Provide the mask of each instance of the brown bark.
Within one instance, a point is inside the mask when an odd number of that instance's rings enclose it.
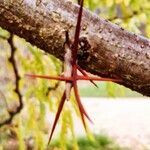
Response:
[[[150,96],[150,40],[141,36],[131,33],[121,28],[120,27],[100,18],[94,14],[85,9],[84,8],[82,26],[82,31],[80,37],[80,41],[83,44],[82,49],[79,49],[79,65],[85,70],[97,75],[102,76],[108,77],[119,78],[123,80],[121,84],[131,89],[139,92],[145,95]],[[70,39],[73,40],[78,11],[79,6],[65,0],[44,0],[40,3],[37,3],[36,0],[0,0],[0,26],[17,35],[26,39],[26,40],[42,49],[46,52],[54,55],[62,60],[64,55],[64,49],[63,45],[65,41],[65,31],[69,32]]]

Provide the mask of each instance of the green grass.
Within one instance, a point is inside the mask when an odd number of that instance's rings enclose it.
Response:
[[[96,140],[92,141],[86,137],[81,137],[77,139],[78,144],[79,148],[79,150],[123,150],[123,148],[117,144],[111,139],[108,137],[104,135],[95,135],[95,139]],[[55,150],[53,149],[61,150],[60,144],[59,140],[55,140],[50,146],[50,150]],[[70,140],[67,141],[67,146],[66,150],[74,150],[73,148],[72,141]]]
[[[102,82],[98,82],[98,84],[97,82],[98,88],[92,85],[93,84],[88,84],[84,83],[86,84],[79,83],[79,86],[80,96],[85,97],[141,97],[142,95],[136,92],[132,91],[129,89],[117,84],[113,83]]]

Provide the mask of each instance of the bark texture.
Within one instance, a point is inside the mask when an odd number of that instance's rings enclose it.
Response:
[[[121,84],[131,89],[139,92],[145,95],[150,96],[150,40],[141,36],[133,34],[106,20],[100,18],[94,14],[85,9],[84,9],[83,13],[82,24],[82,30],[80,36],[80,42],[81,46],[79,50],[79,57],[78,62],[81,67],[87,71],[100,76],[105,77],[110,77],[122,79],[123,81]],[[54,55],[62,60],[63,60],[64,54],[65,30],[69,32],[70,39],[73,41],[77,17],[79,6],[69,1],[65,0],[43,0],[42,2],[34,0],[0,0],[0,26],[17,35],[26,39],[26,40],[42,49],[46,52]]]

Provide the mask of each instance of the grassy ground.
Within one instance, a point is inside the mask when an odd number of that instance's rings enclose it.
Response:
[[[95,135],[95,141],[92,141],[90,140],[86,137],[82,137],[78,138],[77,143],[78,141],[79,150],[122,150],[124,149],[120,147],[122,146],[117,145],[113,140],[108,137],[104,135]],[[59,140],[57,140],[53,142],[50,147],[50,150],[62,150],[60,146]],[[71,139],[70,141],[67,142],[67,146],[66,150],[74,150]]]
[[[79,82],[79,87],[80,95],[84,97],[109,97],[107,96],[114,97],[141,97],[142,95],[136,92],[134,92],[129,89],[117,84],[109,82],[97,82],[98,88],[87,82]]]

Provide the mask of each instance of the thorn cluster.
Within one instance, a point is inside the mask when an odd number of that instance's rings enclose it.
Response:
[[[73,44],[70,44],[69,41],[68,32],[66,32],[66,37],[65,50],[67,46],[67,49],[71,51],[71,57],[69,52],[69,57],[66,56],[65,59],[64,68],[65,68],[69,67],[65,65],[67,65],[71,66],[67,69],[65,69],[69,71],[65,73],[63,74],[65,75],[57,76],[58,77],[39,75],[35,75],[27,74],[27,76],[35,78],[41,78],[55,80],[65,81],[66,83],[66,87],[60,102],[58,108],[55,118],[50,135],[48,143],[49,144],[51,140],[57,123],[64,105],[66,99],[67,101],[68,99],[68,95],[70,96],[71,89],[73,88],[76,100],[80,113],[81,117],[85,130],[87,130],[86,124],[85,121],[85,116],[91,123],[92,121],[85,110],[81,102],[78,90],[77,81],[80,80],[88,80],[97,87],[97,86],[94,81],[111,81],[118,82],[121,80],[115,79],[106,78],[94,77],[88,76],[88,75],[83,69],[78,66],[77,61],[77,53],[78,49],[80,32],[81,28],[81,23],[83,7],[83,0],[78,0],[78,2],[80,5],[77,22],[76,29],[75,33],[74,40]],[[77,71],[81,72],[82,75],[78,75],[77,72]],[[67,51],[66,49],[66,53],[67,55]],[[67,73],[67,75],[65,74]],[[69,90],[68,88],[69,86]]]

